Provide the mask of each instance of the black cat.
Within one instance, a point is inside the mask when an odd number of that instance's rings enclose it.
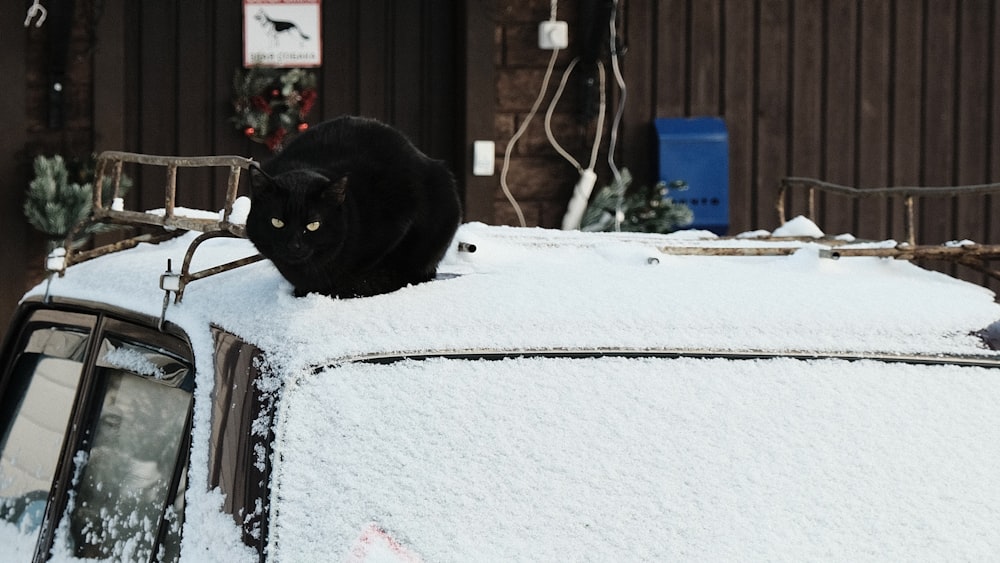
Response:
[[[344,298],[382,294],[432,279],[461,220],[461,207],[453,175],[443,163],[423,155],[402,133],[374,119],[342,116],[307,129],[271,160],[250,170],[251,206],[246,225],[247,235],[263,256],[271,260],[293,287],[297,298],[313,292]]]

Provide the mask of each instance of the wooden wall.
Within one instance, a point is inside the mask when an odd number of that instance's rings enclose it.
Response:
[[[271,155],[264,146],[246,139],[231,122],[234,72],[242,66],[242,3],[235,1],[167,0],[152,2],[108,2],[100,33],[102,44],[95,58],[95,143],[96,148],[174,155],[239,154],[265,160]],[[377,117],[398,127],[429,155],[458,164],[456,135],[459,127],[454,111],[456,88],[456,23],[452,3],[432,0],[397,2],[366,0],[330,0],[322,3],[323,67],[315,69],[320,99],[307,120],[313,123],[345,113]],[[221,207],[222,185],[203,172],[194,182],[207,188],[179,204],[215,209]],[[137,208],[157,203],[138,200]]]
[[[778,183],[785,176],[808,176],[857,187],[955,185],[1000,182],[1000,7],[991,0],[620,0],[623,16],[620,29],[628,48],[623,60],[628,96],[619,161],[643,182],[655,181],[656,160],[651,122],[656,117],[711,115],[724,117],[729,131],[731,233],[778,226],[775,205]],[[524,115],[529,98],[539,87],[547,53],[536,48],[535,25],[548,17],[549,2],[540,0],[507,0],[498,2],[498,137],[503,138]],[[1000,197],[942,198],[923,200],[918,210],[918,242],[934,243],[966,238],[985,243],[1000,243]],[[816,223],[828,233],[850,232],[867,238],[903,238],[900,203],[866,200],[861,204],[835,197],[823,197]],[[559,177],[533,171],[541,182],[519,186],[537,224],[557,227],[558,202],[566,199],[576,173],[563,167]],[[542,148],[527,149],[519,155],[526,170],[543,169],[558,161]],[[791,197],[791,213],[805,213],[803,197]],[[574,9],[560,1],[560,19],[574,20]],[[554,186],[558,201],[535,195]],[[504,207],[503,195],[497,194],[498,210]],[[509,213],[497,216],[510,223]],[[597,184],[607,183],[606,173]]]
[[[722,114],[730,126],[732,219],[734,228],[765,227],[775,219],[773,204],[778,179],[786,175],[811,176],[854,186],[975,184],[1000,181],[1000,90],[1000,13],[992,0],[914,2],[899,0],[820,1],[764,0],[758,2],[722,0],[633,3],[630,28],[632,43],[657,42],[655,51],[644,50],[631,64],[651,69],[650,87],[634,89],[636,109],[661,115]],[[990,224],[996,209],[965,201],[927,201],[920,211],[921,239],[935,242],[957,237],[1000,242],[1000,224]],[[827,200],[818,222],[829,232],[849,231],[864,237],[901,236],[899,215],[880,202],[860,205]]]
[[[0,266],[4,270],[3,281],[0,285],[0,335],[5,334],[7,321],[28,284],[28,241],[30,228],[22,216],[23,193],[27,186],[28,171],[23,153],[23,146],[27,133],[26,102],[27,88],[10,88],[5,90],[5,101],[0,106],[0,117],[7,130],[7,134],[0,136],[0,214],[0,236],[6,244],[0,245]],[[19,17],[0,18],[0,34],[4,37],[17,37],[21,40],[0,51],[0,68],[3,72],[5,79],[15,84],[25,83],[27,67],[26,54],[26,42]]]

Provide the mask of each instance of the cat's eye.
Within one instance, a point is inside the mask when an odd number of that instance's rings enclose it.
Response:
[[[272,226],[279,229],[284,227],[284,222],[280,219],[276,218],[272,218],[271,221]]]
[[[307,230],[312,232],[318,230],[320,226],[320,222],[319,221],[315,221],[310,223],[309,222],[306,226]]]

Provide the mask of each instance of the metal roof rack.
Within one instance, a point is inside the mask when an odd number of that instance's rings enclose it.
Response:
[[[190,282],[261,260],[263,256],[255,255],[197,272],[190,272],[191,260],[198,247],[207,240],[219,237],[246,238],[244,225],[231,222],[241,171],[255,165],[253,160],[238,156],[171,157],[112,151],[105,151],[97,157],[93,188],[92,209],[90,216],[76,225],[67,236],[62,249],[56,249],[47,259],[46,268],[50,273],[62,276],[69,266],[111,253],[132,248],[143,242],[155,244],[181,235],[189,231],[202,232],[190,245],[185,255],[180,274],[173,274],[170,263],[160,281],[161,289],[167,292],[164,303],[165,310],[170,292],[174,292],[176,304],[181,301],[185,287]],[[196,168],[200,167],[228,167],[229,171],[224,209],[219,219],[197,218],[175,214],[175,204],[178,168]],[[126,210],[114,204],[110,208],[103,205],[106,179],[110,179],[113,201],[120,200],[122,171],[125,163],[165,167],[164,209],[162,214]],[[98,224],[159,228],[156,232],[139,234],[122,240],[97,246],[88,250],[77,249],[73,243],[81,233]]]
[[[781,180],[776,204],[780,223],[786,222],[785,206],[786,194],[790,189],[806,189],[809,218],[817,218],[816,195],[819,191],[856,199],[879,198],[897,198],[902,200],[904,208],[903,225],[907,240],[892,247],[880,248],[831,248],[820,253],[824,256],[835,259],[852,256],[875,256],[911,260],[915,259],[944,260],[960,264],[1000,281],[1000,270],[989,266],[989,261],[1000,260],[1000,244],[989,245],[964,242],[955,242],[936,245],[920,245],[916,244],[914,203],[916,199],[924,197],[949,197],[975,195],[1000,194],[1000,183],[959,186],[931,187],[884,187],[860,189],[802,177],[788,177]]]
[[[196,272],[189,271],[192,257],[202,243],[216,237],[246,238],[244,225],[230,222],[241,171],[257,164],[252,159],[234,156],[169,157],[107,150],[99,155],[96,165],[92,214],[68,233],[64,246],[48,256],[46,267],[47,271],[62,276],[68,266],[107,254],[134,247],[143,242],[158,243],[192,231],[202,232],[189,246],[179,274],[173,273],[170,263],[160,280],[161,289],[165,290],[164,313],[172,291],[175,295],[175,303],[180,303],[187,283],[262,260],[259,254]],[[834,184],[810,178],[786,177],[780,183],[776,206],[781,224],[786,221],[785,196],[790,189],[807,189],[808,215],[816,218],[816,195],[818,191],[859,199],[878,197],[902,199],[905,208],[904,223],[907,241],[890,247],[856,248],[830,240],[830,248],[821,251],[822,256],[835,259],[852,256],[874,256],[892,258],[946,260],[968,267],[1000,281],[1000,269],[989,268],[988,261],[1000,260],[1000,245],[987,245],[963,242],[938,245],[916,245],[914,231],[914,200],[919,197],[1000,194],[1000,183],[950,187],[895,187],[862,189]],[[175,214],[177,168],[196,168],[200,167],[229,167],[229,173],[224,208],[219,219],[196,218]],[[125,162],[166,168],[164,209],[162,214],[124,210],[115,205],[110,208],[103,206],[105,178],[111,179],[114,200],[119,199],[123,166]],[[86,250],[76,249],[73,243],[79,234],[97,224],[158,227],[160,231],[142,234]],[[798,247],[777,246],[764,248],[714,247],[678,245],[661,248],[665,254],[692,254],[742,256],[790,254]],[[461,244],[459,249],[474,252],[475,246]]]

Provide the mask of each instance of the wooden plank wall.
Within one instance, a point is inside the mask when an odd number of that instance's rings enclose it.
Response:
[[[629,51],[624,60],[629,87],[623,160],[652,176],[656,162],[648,146],[653,117],[715,115],[724,116],[730,135],[731,232],[776,227],[775,199],[779,180],[785,176],[808,176],[857,187],[958,185],[1000,182],[1000,8],[993,0],[672,0],[624,2]],[[1000,197],[940,198],[921,201],[918,211],[918,242],[937,243],[960,238],[1000,245]],[[868,200],[859,203],[832,196],[821,198],[817,223],[828,233],[850,232],[864,238],[903,238],[900,202]],[[793,214],[806,212],[804,198],[793,194],[789,202]],[[982,282],[980,276],[957,272]]]
[[[22,294],[34,280],[29,275],[29,255],[27,243],[31,229],[23,216],[23,195],[28,186],[30,165],[28,156],[21,154],[24,139],[14,132],[27,130],[27,104],[25,88],[10,88],[5,93],[5,102],[0,105],[0,117],[6,125],[4,134],[0,139],[0,179],[0,236],[5,243],[0,248],[0,265],[4,271],[3,280],[0,284],[0,337],[5,336],[7,324]],[[20,18],[8,17],[0,19],[0,32],[5,37],[18,37],[20,41],[14,41],[0,52],[0,67],[4,72],[5,79],[11,84],[24,84],[27,79],[27,43],[24,39],[26,34]]]
[[[101,24],[101,45],[95,56],[95,148],[173,155],[236,154],[266,160],[270,155],[264,146],[245,139],[230,122],[233,74],[242,64],[242,4],[238,2],[204,2],[200,0],[166,0],[155,2],[108,2]],[[457,153],[458,120],[454,111],[456,86],[456,18],[452,3],[430,0],[399,2],[364,0],[331,0],[323,3],[323,67],[316,69],[320,98],[308,121],[313,123],[345,113],[364,115],[381,119],[401,128],[424,152],[457,165],[465,162]],[[224,193],[223,172],[179,171],[178,205],[210,209],[220,209]],[[129,203],[137,208],[162,207],[162,194],[135,193]],[[142,185],[162,183],[159,172],[141,171]],[[201,187],[194,190],[183,190],[185,183]]]

